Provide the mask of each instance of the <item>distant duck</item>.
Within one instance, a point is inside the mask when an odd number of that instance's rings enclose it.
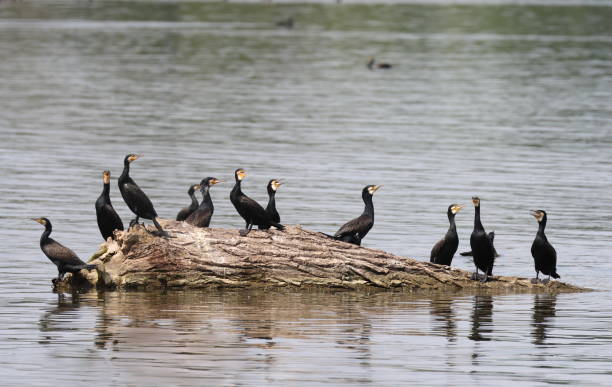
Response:
[[[276,25],[276,26],[288,29],[292,29],[294,25],[294,19],[291,17],[288,18],[277,22]]]
[[[532,279],[533,284],[538,282],[540,272],[549,276],[545,282],[549,281],[551,276],[556,279],[560,278],[556,271],[557,254],[553,246],[549,243],[545,234],[545,229],[547,221],[547,213],[543,210],[532,210],[531,215],[535,217],[539,224],[539,227],[531,248],[531,252],[534,259],[536,274],[536,278]]]
[[[378,63],[376,62],[374,57],[370,57],[367,63],[367,68],[371,70],[375,69],[373,68],[384,69],[390,69],[394,66],[392,64],[386,63]]]

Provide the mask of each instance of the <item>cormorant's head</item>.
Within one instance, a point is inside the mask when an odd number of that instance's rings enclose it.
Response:
[[[110,182],[110,172],[109,170],[105,170],[104,172],[103,170],[103,183],[105,184],[109,184]]]
[[[46,226],[51,223],[50,222],[47,218],[43,217],[39,218],[32,218],[32,220],[33,220],[40,224],[44,226]]]
[[[246,172],[242,169],[240,168],[235,171],[235,177],[237,181],[242,181],[246,176]]]
[[[277,190],[282,184],[281,182],[275,179],[271,179],[268,184],[268,191],[277,191]]]
[[[200,184],[197,184],[190,186],[188,190],[188,195],[193,195],[195,191],[200,189]]]
[[[208,177],[204,179],[203,179],[200,184],[201,187],[209,187],[211,186],[219,183],[223,181],[213,177]]]
[[[480,199],[477,197],[472,197],[472,202],[475,207],[479,207],[480,205]]]
[[[366,185],[368,186],[364,187],[364,193],[366,192],[371,196],[379,189],[383,186],[381,185]]]
[[[531,210],[531,215],[534,216],[538,223],[542,222],[543,219],[545,219],[547,215],[545,211],[543,210]]]
[[[129,163],[133,162],[134,161],[143,156],[142,154],[129,154],[125,156],[124,162]]]
[[[456,204],[451,204],[448,208],[448,213],[454,215],[458,213],[464,206],[463,206]]]

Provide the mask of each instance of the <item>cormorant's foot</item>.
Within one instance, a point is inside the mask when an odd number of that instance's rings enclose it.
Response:
[[[541,282],[542,284],[546,284],[550,282],[550,279],[542,279]]]
[[[473,273],[471,277],[472,280],[477,280],[477,281],[481,279],[481,276],[477,273]]]
[[[537,278],[533,278],[530,280],[531,284],[537,284],[539,281],[539,279]]]
[[[481,283],[485,283],[489,281],[489,277],[485,276],[481,278],[480,281]]]
[[[247,236],[249,232],[250,231],[245,230],[241,230],[243,229],[239,230],[239,235],[243,237]]]

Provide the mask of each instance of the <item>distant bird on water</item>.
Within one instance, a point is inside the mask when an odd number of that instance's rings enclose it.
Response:
[[[362,196],[365,206],[363,213],[358,217],[346,223],[334,234],[333,238],[346,242],[358,245],[360,245],[362,240],[363,240],[373,226],[374,222],[374,209],[372,197],[375,192],[383,186],[381,185],[366,185],[362,191]]]
[[[197,227],[209,227],[212,216],[214,212],[214,207],[209,190],[211,186],[223,181],[213,177],[204,178],[199,185],[203,197],[202,201],[198,207],[186,220],[186,222]]]
[[[114,239],[115,238],[114,233],[115,230],[125,230],[121,219],[112,206],[109,193],[110,189],[110,171],[107,170],[103,172],[103,191],[96,201],[95,205],[97,221],[102,237],[106,240],[110,237]]]
[[[294,25],[294,20],[292,17],[288,17],[287,19],[279,21],[276,24],[276,26],[289,29],[292,29]]]
[[[532,245],[531,250],[534,261],[536,273],[536,278],[532,279],[533,284],[538,282],[540,272],[549,276],[545,282],[549,281],[551,276],[556,279],[560,278],[556,271],[557,254],[555,249],[549,242],[545,234],[545,229],[547,221],[547,213],[543,210],[532,210],[531,213],[539,223],[539,227]]]
[[[390,69],[393,67],[392,64],[386,63],[378,63],[376,62],[374,57],[369,57],[369,59],[366,65],[368,69],[373,70],[374,68],[383,69]]]
[[[448,208],[447,215],[450,225],[448,230],[444,237],[434,245],[431,251],[430,258],[430,262],[438,264],[450,266],[454,255],[457,250],[459,242],[458,234],[456,228],[455,215],[464,207],[456,204],[451,204]]]
[[[198,208],[199,204],[195,195],[195,191],[200,189],[200,184],[196,184],[190,186],[187,192],[191,200],[191,204],[188,206],[181,209],[177,215],[176,218],[177,221],[184,221]]]
[[[280,230],[284,229],[283,225],[274,221],[264,208],[255,201],[244,194],[241,189],[241,182],[246,176],[246,172],[242,169],[237,169],[235,172],[235,184],[230,194],[230,199],[237,211],[246,222],[245,230],[240,230],[240,235],[245,237],[249,233],[254,225],[257,225],[259,229],[268,229],[273,226]]]
[[[478,270],[484,271],[484,278],[480,281],[485,283],[488,279],[488,276],[492,275],[492,270],[494,265],[495,253],[492,240],[489,237],[485,231],[480,219],[480,199],[476,197],[471,198],[475,208],[474,228],[470,240],[473,256],[473,260],[476,267],[476,271],[473,277],[475,279],[479,279]]]
[[[280,223],[280,216],[276,208],[275,203],[275,195],[278,189],[282,184],[281,182],[275,179],[269,181],[267,186],[267,190],[269,198],[268,205],[267,203],[266,211],[271,217],[274,222]]]
[[[129,154],[124,157],[124,169],[118,181],[119,188],[124,200],[130,209],[136,216],[130,223],[129,228],[138,223],[140,217],[147,219],[152,220],[160,235],[165,237],[169,237],[169,234],[163,230],[157,220],[158,216],[150,200],[129,175],[129,171],[130,163],[143,156],[141,155]]]
[[[31,219],[46,227],[45,230],[41,236],[40,241],[40,247],[44,254],[57,266],[58,272],[58,277],[54,281],[61,281],[66,273],[74,273],[83,269],[90,270],[95,269],[97,265],[91,265],[84,262],[70,249],[49,237],[52,231],[52,226],[50,220],[44,217],[39,218],[33,218]]]

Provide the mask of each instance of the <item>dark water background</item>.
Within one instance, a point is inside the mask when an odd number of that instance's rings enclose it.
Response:
[[[179,385],[295,385],[329,383],[350,385],[447,384],[451,385],[503,383],[609,385],[612,379],[612,308],[610,283],[612,128],[612,10],[610,2],[422,4],[310,4],[89,1],[0,1],[0,229],[3,247],[0,260],[0,384]],[[148,194],[162,217],[172,217],[187,203],[186,188],[207,175],[229,180],[237,166],[247,170],[244,192],[264,202],[266,182],[273,177],[286,181],[276,198],[284,222],[330,233],[362,210],[360,191],[365,184],[385,184],[375,197],[376,223],[363,245],[423,259],[447,229],[446,208],[453,201],[467,206],[457,217],[461,251],[468,249],[473,215],[469,197],[481,196],[484,227],[496,231],[497,274],[533,276],[530,248],[537,226],[527,210],[541,207],[549,212],[548,236],[560,255],[558,269],[564,281],[604,290],[596,293],[553,295],[423,295],[376,293],[209,292],[115,293],[58,296],[51,291],[49,279],[57,273],[37,247],[42,228],[28,218],[47,215],[54,223],[54,237],[86,259],[100,244],[93,205],[101,190],[101,170],[113,172],[112,199],[125,223],[131,217],[115,186],[125,153],[145,153],[132,167],[132,175]],[[231,182],[213,188],[214,227],[242,227],[242,222],[227,200]],[[370,54],[395,65],[391,71],[367,71],[365,64]],[[292,15],[295,29],[277,28],[274,23]],[[472,270],[471,259],[456,256],[453,265]]]

